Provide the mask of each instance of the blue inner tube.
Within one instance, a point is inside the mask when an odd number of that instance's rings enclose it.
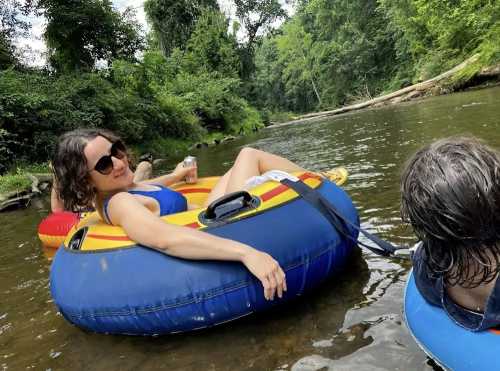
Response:
[[[209,233],[243,242],[272,255],[280,264],[286,272],[288,290],[282,299],[264,300],[262,284],[240,263],[236,262],[184,260],[166,255],[139,245],[119,249],[87,252],[70,250],[65,247],[59,249],[53,261],[50,280],[52,296],[62,315],[73,324],[92,331],[116,334],[151,335],[181,332],[209,327],[247,315],[287,301],[311,289],[342,268],[355,245],[357,230],[349,230],[353,240],[342,237],[320,213],[300,197],[291,201],[249,217],[204,230]],[[352,201],[342,189],[327,180],[317,190],[336,206],[352,224],[359,225],[358,215]]]
[[[496,353],[500,347],[500,335],[493,331],[472,332],[454,323],[441,308],[429,304],[422,296],[418,290],[412,272],[408,280],[405,292],[404,311],[407,325],[411,333],[421,348],[442,367],[454,370],[493,370],[499,368]]]

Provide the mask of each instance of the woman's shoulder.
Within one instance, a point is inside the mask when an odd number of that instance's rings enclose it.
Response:
[[[110,218],[110,207],[112,207],[114,212],[120,212],[136,205],[136,199],[134,195],[125,190],[114,193],[107,194],[97,198],[96,202],[97,210],[103,219],[105,221],[109,224],[113,224]]]

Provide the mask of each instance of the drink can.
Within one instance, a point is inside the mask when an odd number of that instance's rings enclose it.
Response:
[[[183,161],[184,168],[185,167],[197,166],[197,161],[196,157],[192,156],[187,156]],[[190,174],[186,176],[185,181],[187,183],[196,183],[198,179],[197,172],[197,168],[195,168]]]

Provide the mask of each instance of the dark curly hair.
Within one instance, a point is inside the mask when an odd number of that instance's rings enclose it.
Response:
[[[92,208],[96,195],[96,190],[91,183],[86,157],[84,153],[84,148],[88,142],[99,136],[103,137],[113,143],[121,138],[111,132],[103,129],[76,129],[62,135],[59,139],[52,162],[55,180],[57,185],[56,190],[59,197],[62,201],[66,210],[77,211]]]
[[[472,137],[452,137],[437,141],[420,150],[407,162],[401,181],[401,211],[402,219],[411,224],[418,238],[423,241],[424,251],[423,258],[435,278],[443,274],[447,284],[472,288],[494,280],[500,270],[500,157],[496,151]]]

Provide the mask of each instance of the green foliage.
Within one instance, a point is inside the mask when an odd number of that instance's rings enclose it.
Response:
[[[496,36],[490,32],[496,28],[500,15],[500,3],[496,1],[468,0],[462,1],[424,0],[380,0],[380,10],[387,13],[391,28],[395,31],[397,39],[395,47],[400,64],[399,71],[405,69],[410,72],[413,68],[413,74],[415,80],[421,80],[435,75],[446,70],[462,61],[473,53],[483,41],[486,35]]]
[[[56,137],[66,131],[79,127],[106,127],[122,135],[126,141],[132,144],[153,139],[159,136],[172,136],[183,138],[198,137],[196,133],[196,118],[186,109],[180,113],[176,111],[176,107],[159,100],[145,98],[133,90],[125,90],[99,75],[95,74],[65,75],[56,78],[39,74],[29,74],[7,70],[0,73],[0,126],[3,130],[0,134],[0,155],[7,165],[13,160],[44,161],[50,157],[53,151]]]
[[[5,164],[22,161],[40,162],[49,159],[54,149],[56,137],[66,131],[79,127],[104,127],[119,133],[130,145],[139,145],[144,142],[165,143],[170,140],[187,141],[199,139],[209,131],[222,131],[232,133],[245,133],[258,129],[262,124],[259,114],[239,95],[240,85],[237,68],[238,62],[234,37],[227,34],[227,22],[220,13],[206,11],[201,17],[184,52],[177,49],[167,58],[157,51],[146,52],[141,63],[116,59],[109,70],[98,73],[89,73],[49,75],[41,72],[34,72],[7,70],[0,72],[0,161]]]
[[[244,84],[250,100],[260,108],[276,111],[291,110],[299,112],[328,108],[346,104],[361,99],[368,99],[385,91],[397,89],[437,75],[451,68],[477,52],[481,56],[476,64],[467,69],[459,79],[469,79],[484,66],[498,61],[499,44],[500,1],[468,0],[456,1],[446,0],[310,0],[299,1],[295,15],[262,43],[255,53],[255,78]]]
[[[46,174],[51,173],[52,169],[51,171],[49,160],[48,162],[34,163],[20,162],[15,164],[16,167],[18,172],[21,171],[25,173],[38,174]]]
[[[259,31],[265,30],[271,26],[274,22],[287,16],[279,1],[275,0],[235,0],[234,3],[236,7],[236,15],[245,27],[248,37],[248,44],[253,45]]]
[[[481,42],[475,51],[478,58],[474,63],[471,63],[466,67],[446,81],[442,86],[443,89],[452,90],[456,89],[468,84],[468,82],[474,78],[484,67],[496,66],[498,68],[500,61],[500,22],[497,22],[490,30],[487,34],[483,36]]]
[[[282,123],[294,120],[297,118],[296,115],[291,112],[269,112],[268,115],[268,123],[264,122],[267,124],[280,123]]]
[[[51,66],[58,72],[89,71],[93,70],[99,61],[106,61],[109,65],[116,58],[135,60],[135,53],[142,48],[143,39],[140,33],[140,27],[136,21],[134,12],[130,9],[121,14],[114,10],[110,0],[39,0],[38,5],[48,22],[44,35],[49,50]]]
[[[15,192],[20,192],[31,189],[32,181],[28,176],[30,174],[50,173],[50,170],[48,162],[38,164],[22,162],[16,162],[9,172],[0,174],[0,195]],[[0,130],[0,136],[2,135]]]
[[[416,17],[421,24],[425,25],[429,35],[433,42],[433,46],[435,46],[439,49],[446,49],[455,50],[459,53],[464,54],[468,54],[478,45],[480,36],[484,34],[484,31],[488,30],[494,20],[493,15],[498,15],[498,2],[478,0],[458,1],[427,0],[415,0],[416,12]]]
[[[0,70],[10,67],[15,63],[15,58],[13,52],[13,47],[7,38],[1,32],[0,35]]]
[[[32,182],[23,171],[18,170],[14,173],[11,173],[3,175],[0,175],[0,194],[6,194],[12,192],[20,192],[30,188]]]
[[[167,120],[158,123],[157,127],[162,131],[160,137],[169,137],[185,139],[188,138],[197,139],[202,135],[203,131],[199,126],[199,119],[193,112],[190,106],[183,98],[168,92],[158,94],[157,98],[160,108],[165,115],[169,117]]]
[[[279,20],[286,18],[287,14],[278,0],[235,0],[234,3],[236,7],[236,15],[245,29],[247,38],[246,43],[240,49],[240,57],[242,66],[241,71],[241,76],[245,81],[249,81],[255,72],[256,67],[254,62],[255,50],[256,46],[260,43],[262,35],[269,31],[274,23]]]
[[[174,101],[178,112],[190,112],[206,131],[221,131],[234,133],[245,132],[249,129],[260,127],[255,120],[255,112],[248,107],[247,102],[238,96],[239,80],[234,78],[224,78],[215,73],[207,73],[191,74],[182,72],[164,86],[159,94],[160,100],[169,102],[172,106]]]
[[[25,35],[30,25],[20,16],[27,14],[27,10],[24,4],[17,0],[0,0],[0,70],[16,65],[18,61],[15,56],[14,42],[17,37]]]
[[[15,151],[18,144],[19,143],[15,140],[15,136],[4,129],[0,128],[0,175],[4,173],[8,170],[7,166],[13,162],[15,155]]]
[[[318,63],[317,53],[314,53],[313,47],[320,48],[323,43],[313,44],[312,35],[306,32],[298,19],[294,19],[283,27],[283,35],[277,37],[276,41],[279,54],[278,63],[284,67],[282,71],[282,79],[285,84],[285,94],[293,103],[293,109],[301,111],[321,106],[321,93],[317,87],[318,73],[320,67]]]
[[[239,57],[237,53],[237,42],[235,36],[228,33],[228,21],[223,14],[217,11],[205,10],[201,15],[196,25],[186,46],[185,53],[183,57],[183,70],[190,73],[216,72],[221,76],[237,78],[239,70]]]
[[[218,10],[217,0],[147,0],[144,4],[144,8],[154,33],[154,39],[158,42],[160,49],[166,57],[171,54],[174,48],[179,48],[183,49],[190,37],[199,16],[201,15],[204,8],[208,8]]]
[[[477,50],[480,53],[482,65],[485,66],[495,65],[500,63],[500,20],[491,28],[490,32],[483,37],[482,41]]]
[[[354,96],[365,95],[369,96],[380,91],[385,82],[390,79],[384,77],[393,73],[395,56],[392,30],[388,26],[386,15],[378,10],[376,0],[337,1],[311,0],[303,5],[292,19],[284,24],[272,41],[264,42],[256,53],[257,73],[257,82],[260,86],[265,85],[259,70],[263,68],[271,72],[269,85],[283,92],[272,92],[282,103],[272,106],[274,110],[310,111],[343,104]],[[267,102],[269,98],[256,98],[253,102]],[[276,49],[269,53],[272,44]]]
[[[43,163],[50,159],[58,136],[64,132],[80,127],[103,127],[117,132],[134,148],[149,150],[162,155],[185,148],[188,143],[218,132],[245,133],[256,130],[263,125],[260,114],[241,97],[240,63],[239,46],[234,33],[228,33],[228,19],[218,11],[216,0],[148,1],[145,6],[155,31],[150,37],[150,45],[160,45],[165,50],[151,48],[144,53],[141,61],[135,61],[135,55],[143,41],[130,9],[121,14],[113,10],[110,0],[28,0],[27,5],[41,11],[47,19],[47,26],[44,36],[48,44],[52,71],[4,68],[12,65],[14,52],[9,38],[15,31],[0,32],[0,175],[16,164]],[[13,12],[4,18],[5,9],[1,9],[3,28],[5,19],[10,20],[12,27],[20,27]],[[106,61],[109,67],[99,70],[98,65]],[[0,0],[14,2],[18,0]]]
[[[239,117],[235,117],[236,120],[233,122],[236,124],[231,125],[231,129],[237,127],[238,129],[237,133],[241,135],[245,135],[250,133],[255,132],[264,127],[264,123],[260,114],[256,109],[251,107],[246,101],[240,98],[240,103],[242,107],[242,111]],[[237,130],[232,130],[235,132]],[[235,121],[240,120],[242,121]]]
[[[37,156],[36,151],[40,151],[39,156],[44,159],[48,156],[47,151],[53,147],[46,143],[46,130],[52,126],[52,122],[57,122],[60,117],[55,112],[64,110],[64,108],[54,111],[54,106],[60,104],[64,106],[66,102],[53,101],[48,92],[43,92],[46,87],[47,79],[39,75],[29,75],[9,70],[0,72],[0,113],[0,126],[4,130],[3,143],[7,149],[7,153],[12,152],[12,158],[9,154],[10,160],[14,160],[14,153],[17,159],[22,158],[32,159]]]
[[[282,78],[284,69],[288,62],[283,60],[278,61],[279,56],[279,52],[277,44],[277,37],[264,39],[260,47],[256,49],[255,60],[256,70],[253,78],[250,82],[246,82],[245,87],[247,91],[246,95],[250,100],[254,104],[264,113],[268,111],[293,110],[294,104],[286,94],[285,89],[286,80]]]
[[[228,34],[228,21],[220,12],[207,9],[202,12],[187,42],[185,50],[174,49],[166,59],[161,52],[149,51],[144,54],[143,64],[132,64],[124,62],[115,62],[111,71],[114,81],[126,90],[137,91],[149,100],[157,100],[161,110],[169,117],[168,124],[169,130],[162,130],[163,136],[178,137],[186,137],[187,133],[192,133],[191,138],[198,138],[207,132],[220,131],[235,133],[256,130],[261,124],[259,115],[249,107],[246,101],[239,96],[241,85],[238,75],[239,63],[234,35]]]

